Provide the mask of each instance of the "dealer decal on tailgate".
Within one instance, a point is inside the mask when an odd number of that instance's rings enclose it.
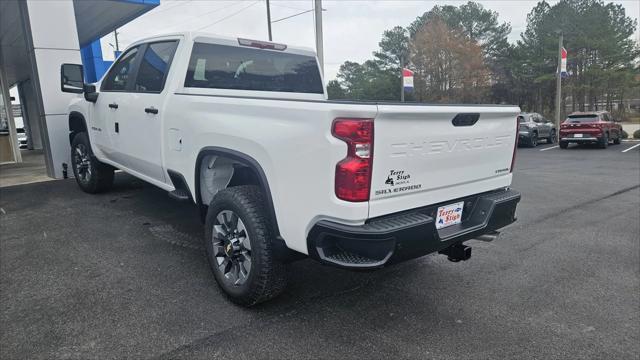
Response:
[[[389,171],[389,172],[385,181],[385,184],[390,186],[390,188],[377,190],[375,191],[375,195],[383,195],[402,192],[421,189],[421,184],[417,184],[411,185],[410,183],[411,175],[407,171],[403,170],[397,170],[393,169]]]

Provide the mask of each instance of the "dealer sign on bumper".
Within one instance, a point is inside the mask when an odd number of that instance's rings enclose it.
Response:
[[[446,205],[438,208],[437,212],[436,221],[436,229],[441,229],[453,225],[461,223],[464,202],[460,202],[452,204]]]

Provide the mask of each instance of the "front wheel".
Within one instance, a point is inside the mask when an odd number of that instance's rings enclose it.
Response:
[[[537,133],[532,133],[530,138],[529,141],[529,146],[532,147],[532,148],[537,146],[538,144],[538,137]]]
[[[82,132],[75,135],[72,142],[71,151],[72,169],[77,183],[82,190],[88,193],[98,193],[108,190],[112,186],[114,178],[114,168],[109,165],[100,162],[93,154],[87,133]]]
[[[275,258],[273,244],[273,232],[271,222],[265,207],[265,199],[260,189],[255,186],[238,186],[221,190],[215,195],[208,208],[205,225],[205,245],[208,259],[216,281],[219,286],[232,302],[245,306],[251,306],[275,297],[283,291],[286,285],[285,270],[284,265]]]
[[[560,141],[559,144],[560,148],[563,149],[567,149],[568,147],[568,142],[566,141]]]

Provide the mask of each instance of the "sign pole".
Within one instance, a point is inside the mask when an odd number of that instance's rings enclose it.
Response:
[[[556,86],[555,116],[556,118],[556,132],[557,130],[559,135],[561,121],[560,116],[561,118],[561,88],[562,66],[562,61],[563,39],[563,34],[560,32],[559,41],[558,56],[558,60]]]
[[[401,102],[405,102],[405,98],[404,81],[404,58],[402,55],[400,58],[400,77],[401,81],[400,82],[401,93],[400,99],[401,97]]]

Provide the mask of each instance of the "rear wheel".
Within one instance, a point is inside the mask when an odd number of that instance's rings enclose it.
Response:
[[[71,149],[72,169],[77,183],[82,190],[88,193],[98,193],[110,189],[113,183],[114,175],[114,167],[100,162],[93,154],[87,133],[79,132],[73,139]]]
[[[257,186],[236,186],[219,191],[214,197],[209,206],[206,217],[205,244],[208,259],[216,281],[219,286],[232,302],[246,306],[251,306],[270,299],[280,294],[286,286],[285,269],[284,265],[275,259],[272,240],[273,232],[270,219],[266,210],[264,196]]]
[[[603,137],[599,140],[599,146],[601,149],[605,149],[608,147],[609,143],[609,138],[608,133],[605,133]]]
[[[557,139],[557,136],[555,130],[552,130],[549,136],[549,137],[546,138],[548,144],[552,144],[556,143]]]
[[[566,141],[560,141],[559,144],[560,148],[563,149],[567,149],[568,147],[568,142]]]
[[[529,146],[532,147],[536,147],[538,144],[538,134],[534,132],[531,136],[529,140]]]
[[[614,139],[613,144],[617,145],[621,144],[621,134],[622,133],[618,132],[618,136]]]

